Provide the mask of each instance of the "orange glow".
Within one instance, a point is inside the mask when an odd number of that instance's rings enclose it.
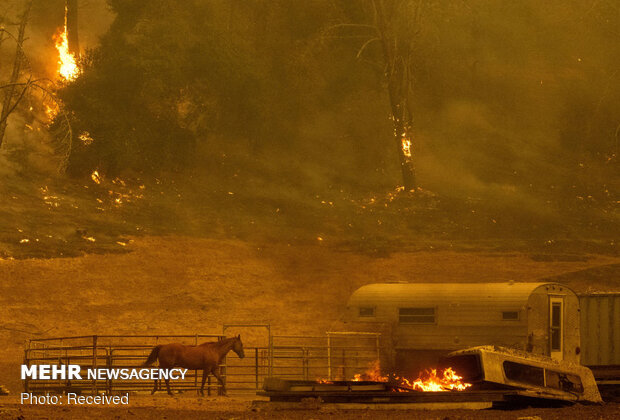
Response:
[[[415,390],[427,392],[458,391],[462,391],[472,386],[471,384],[462,382],[463,378],[456,373],[452,368],[448,367],[439,374],[437,369],[430,369],[420,375],[417,379],[412,381],[406,378],[394,376],[393,379],[400,387]],[[379,361],[374,361],[369,366],[368,370],[362,374],[358,374],[354,375],[353,381],[362,381],[387,382],[392,378],[381,374],[380,365]]]
[[[94,170],[91,175],[91,179],[97,184],[101,184],[102,178],[100,174],[99,174],[97,170]]]
[[[69,52],[69,47],[67,33],[67,11],[65,7],[65,17],[64,28],[58,32],[58,34],[54,37],[56,42],[56,48],[59,54],[58,65],[59,65],[58,72],[62,78],[68,81],[73,81],[79,76],[79,68],[77,65],[75,56]]]
[[[407,158],[411,158],[412,155],[411,150],[411,141],[409,138],[405,137],[405,134],[403,134],[403,138],[401,140],[401,144],[403,152],[403,153]]]
[[[45,108],[46,108],[45,111],[46,115],[48,118],[49,122],[53,122],[58,113],[58,107],[56,106],[51,106],[47,104],[44,104]]]
[[[427,371],[412,383],[404,379],[410,388],[423,391],[442,391],[453,390],[462,391],[473,385],[462,382],[462,377],[457,375],[452,368],[449,367],[443,370],[442,374],[438,376],[436,368]]]
[[[380,361],[376,360],[371,363],[366,371],[362,374],[355,374],[353,380],[354,381],[366,381],[385,382],[389,381],[387,376],[382,376],[381,374]]]

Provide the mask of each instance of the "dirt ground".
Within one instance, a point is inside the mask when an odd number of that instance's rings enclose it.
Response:
[[[22,391],[19,369],[26,340],[34,338],[99,334],[220,334],[224,323],[271,324],[272,334],[322,334],[326,331],[347,329],[340,321],[348,296],[361,285],[374,282],[403,281],[430,282],[485,282],[530,281],[553,278],[580,292],[588,291],[620,290],[620,258],[612,255],[552,255],[543,257],[524,253],[444,251],[394,252],[382,258],[320,246],[304,246],[167,236],[134,238],[125,254],[94,254],[71,258],[13,260],[0,260],[0,345],[4,361],[0,365],[0,382],[15,395]],[[176,404],[164,398],[147,405],[131,405],[133,418],[167,417],[228,418],[326,418],[333,414],[317,411],[253,412],[242,402],[201,400]],[[9,404],[4,397],[0,402],[2,417],[44,418],[125,417],[130,412],[121,408],[100,409],[75,407],[56,409]],[[543,418],[577,417],[582,418],[610,418],[619,412],[617,404],[600,407],[580,407],[544,412]],[[355,419],[362,414],[370,418],[474,418],[469,412],[422,413],[346,412],[337,415]],[[526,410],[522,412],[476,412],[475,418],[514,418],[536,415],[536,411]]]
[[[0,419],[18,419],[22,420],[39,419],[110,419],[129,418],[137,420],[158,418],[165,419],[279,419],[354,419],[362,418],[369,419],[415,419],[460,420],[473,419],[522,420],[607,419],[616,419],[620,413],[620,405],[611,403],[599,406],[586,406],[578,405],[561,408],[529,408],[518,410],[410,410],[366,409],[342,410],[317,406],[310,408],[300,405],[298,409],[276,410],[255,406],[250,399],[222,397],[212,398],[199,398],[191,397],[171,398],[163,397],[132,397],[128,406],[118,407],[89,407],[77,406],[65,407],[59,406],[51,407],[20,405],[16,397],[0,399]]]

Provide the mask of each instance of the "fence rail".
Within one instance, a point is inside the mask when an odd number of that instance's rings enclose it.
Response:
[[[220,368],[228,391],[235,394],[254,393],[261,388],[265,377],[276,376],[288,379],[314,380],[319,379],[349,379],[367,369],[368,365],[380,357],[380,334],[344,332],[328,333],[323,336],[282,336],[272,335],[268,327],[268,336],[266,345],[253,345],[247,342],[244,348],[246,357],[242,360],[233,355],[226,358]],[[82,378],[86,378],[86,370],[102,368],[109,369],[140,368],[155,345],[173,342],[195,345],[205,341],[221,340],[223,335],[209,334],[189,335],[119,335],[63,337],[31,340],[25,350],[24,364],[28,366],[43,364],[80,364]],[[152,392],[154,381],[118,378],[113,379],[51,380],[38,380],[28,379],[23,382],[25,391],[39,394],[73,392],[85,394],[139,392]],[[170,381],[173,392],[196,392],[200,389],[202,372],[198,371],[188,371],[183,380],[179,379]],[[208,394],[219,392],[219,385],[209,377],[205,389]]]

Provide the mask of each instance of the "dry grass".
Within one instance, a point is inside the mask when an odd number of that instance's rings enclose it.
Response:
[[[123,254],[91,254],[80,257],[51,259],[0,260],[0,317],[3,321],[0,331],[0,344],[5,350],[9,369],[0,369],[0,381],[16,392],[19,388],[17,366],[22,356],[24,340],[35,337],[92,334],[220,333],[222,323],[270,323],[275,334],[321,334],[327,330],[341,328],[339,320],[351,292],[363,284],[384,281],[455,282],[533,281],[555,275],[577,290],[619,288],[617,269],[620,258],[606,255],[587,255],[568,261],[541,261],[523,253],[494,253],[439,251],[392,253],[389,257],[377,258],[364,254],[340,251],[324,246],[289,246],[285,244],[266,244],[173,236],[135,238],[128,247],[131,252]],[[583,270],[601,270],[612,267],[611,275],[595,277],[594,283],[575,274]]]

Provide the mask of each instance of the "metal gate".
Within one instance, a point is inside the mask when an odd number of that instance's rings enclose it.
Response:
[[[365,371],[371,363],[380,359],[380,334],[376,333],[350,332],[327,332],[325,336],[273,336],[270,348],[272,352],[271,357],[270,375],[287,379],[320,380],[345,380],[352,379],[354,375]]]

